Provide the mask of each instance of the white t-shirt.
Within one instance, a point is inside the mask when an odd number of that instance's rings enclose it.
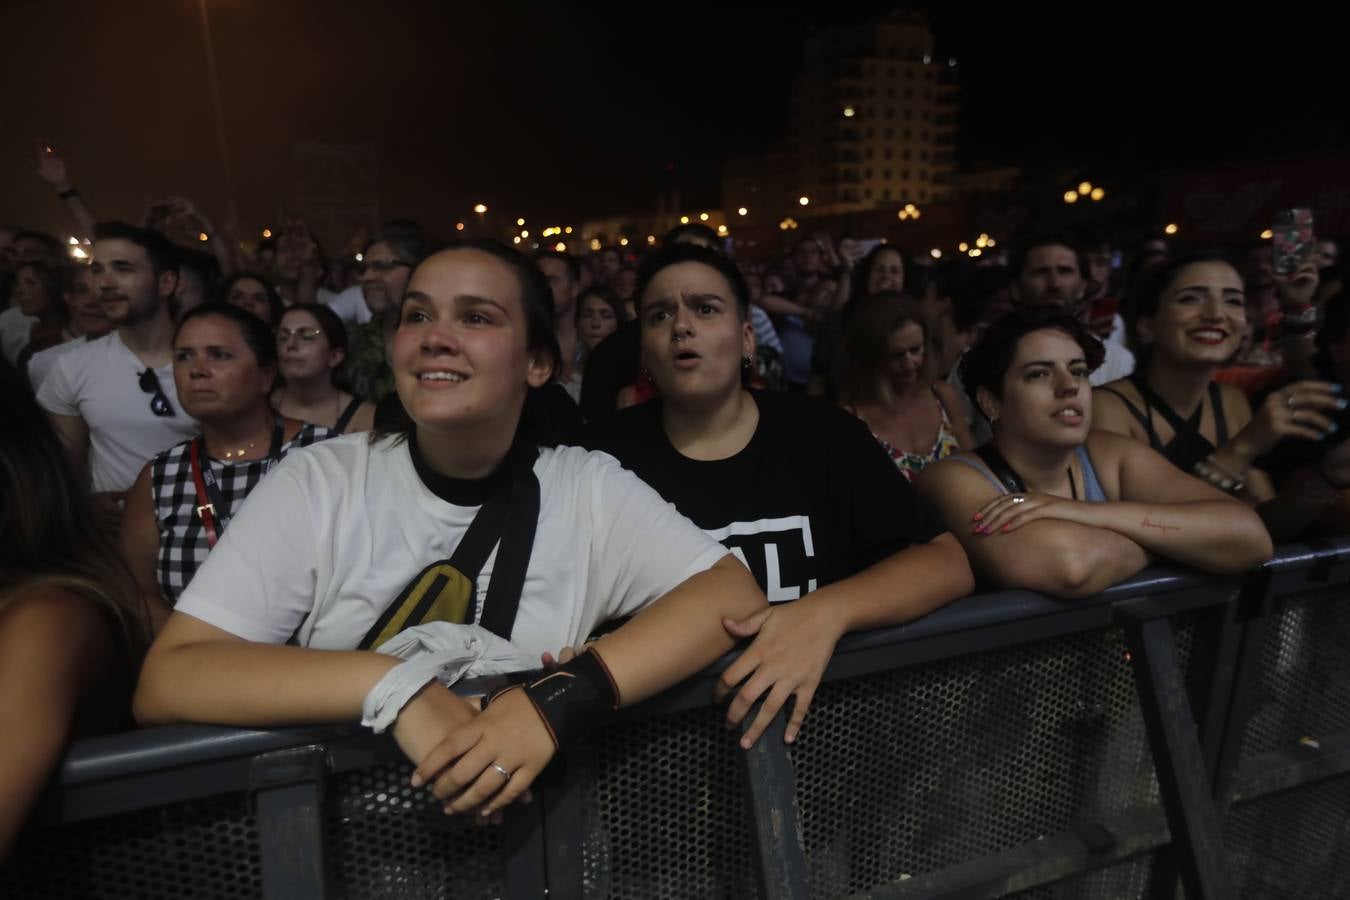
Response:
[[[284,643],[296,632],[299,645],[327,649],[354,649],[381,614],[428,566],[448,560],[478,509],[449,503],[431,491],[414,466],[408,442],[385,437],[372,446],[366,434],[330,440],[290,453],[254,491],[181,596],[175,608],[240,637],[257,642]],[[602,622],[635,612],[725,556],[727,552],[609,455],[573,447],[542,449],[533,469],[540,484],[540,517],[511,640],[518,648],[535,655],[581,643]],[[497,554],[494,548],[476,582],[479,598],[485,597]]]
[[[144,464],[158,453],[197,434],[200,426],[182,408],[177,398],[172,363],[155,370],[161,388],[175,412],[174,416],[156,416],[151,409],[152,395],[141,391],[138,378],[146,368],[122,341],[116,330],[106,336],[79,346],[59,358],[37,392],[38,403],[51,414],[82,417],[89,429],[90,443],[89,462],[94,491],[125,491],[132,485]]]
[[[39,321],[37,317],[25,315],[17,305],[0,312],[0,350],[11,364],[17,364],[18,358],[24,348],[28,345],[33,327]]]
[[[372,315],[366,303],[360,286],[356,285],[337,293],[321,287],[315,292],[318,301],[327,305],[348,325],[358,325],[371,321]]]
[[[28,377],[34,391],[38,391],[58,359],[73,350],[88,342],[84,335],[71,340],[61,343],[39,352],[30,357],[28,364]]]

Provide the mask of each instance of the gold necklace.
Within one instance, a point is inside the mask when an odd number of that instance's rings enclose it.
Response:
[[[234,451],[226,450],[222,458],[227,461],[243,459],[246,454],[257,446],[257,440],[251,442],[244,448]]]

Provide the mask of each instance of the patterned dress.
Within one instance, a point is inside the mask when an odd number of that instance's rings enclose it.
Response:
[[[874,432],[873,436],[886,452],[906,479],[912,482],[927,465],[944,458],[962,449],[958,442],[945,406],[934,389],[933,395],[941,416],[940,426],[933,447],[928,454],[918,454],[898,449]],[[848,407],[848,411],[856,415],[854,408]]]

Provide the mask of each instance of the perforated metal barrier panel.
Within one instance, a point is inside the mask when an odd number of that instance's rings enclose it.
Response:
[[[1099,629],[1007,646],[1039,631],[996,632],[1002,647],[906,667],[904,642],[883,648],[871,673],[822,684],[799,742],[787,751],[795,772],[801,842],[813,898],[877,891],[907,878],[965,878],[990,859],[1103,822],[1161,822],[1158,783],[1127,644],[1118,628]],[[571,775],[581,787],[581,833],[564,835],[580,853],[581,891],[586,898],[746,898],[759,896],[760,874],[741,753],[718,707],[659,713],[599,729],[571,758]],[[24,833],[0,871],[0,897],[236,900],[263,896],[266,880],[255,817],[235,775],[234,793]],[[435,798],[408,785],[409,764],[386,764],[327,777],[322,795],[328,898],[494,898],[509,896],[504,832],[443,815]],[[1350,598],[1343,583],[1276,602],[1268,620],[1241,754],[1258,777],[1264,760],[1319,736],[1350,736]],[[1350,898],[1350,776],[1332,773],[1271,794],[1269,786],[1230,809],[1223,824],[1229,869],[1240,897]],[[1160,860],[1156,837],[1097,859],[1100,869],[1056,869],[1063,878],[1019,893],[1028,898],[1125,898],[1146,896]],[[1180,667],[1187,670],[1200,626],[1195,614],[1172,615]],[[542,866],[543,857],[525,852],[512,863]],[[549,819],[540,848],[559,839]],[[1144,824],[1137,834],[1160,834],[1159,825]]]
[[[381,766],[338,776],[328,782],[326,844],[330,880],[335,896],[384,900],[414,900],[418,898],[493,898],[503,896],[499,827],[478,827],[458,816],[445,816],[440,803],[425,790],[410,788],[411,764]]]
[[[22,836],[11,851],[11,858],[0,874],[0,897],[30,900],[246,900],[262,896],[256,830],[242,793],[156,808],[55,829],[37,830]]]
[[[1113,629],[826,684],[819,690],[793,756],[812,896],[833,897],[879,886],[912,874],[936,870],[1120,813],[1157,805],[1157,787],[1122,635]],[[587,897],[750,897],[757,892],[735,749],[718,712],[709,710],[607,730],[582,754],[593,759],[587,803]],[[1093,897],[1121,897],[1122,884],[1136,884],[1139,874],[1125,866],[1099,874]],[[1178,641],[1183,660],[1188,655],[1191,631],[1183,628]]]
[[[1333,735],[1350,733],[1350,592],[1344,584],[1290,598],[1276,607],[1267,631],[1253,713],[1243,745],[1244,760],[1272,750],[1287,750]],[[1289,789],[1235,806],[1229,814],[1223,835],[1236,882],[1242,886],[1244,898],[1350,898],[1350,775],[1342,775]]]

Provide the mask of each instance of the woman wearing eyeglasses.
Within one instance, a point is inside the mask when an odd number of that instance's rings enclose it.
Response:
[[[375,412],[373,405],[340,389],[338,385],[338,371],[347,355],[347,331],[338,315],[323,304],[302,304],[288,308],[281,318],[277,334],[277,348],[281,373],[286,382],[273,392],[273,406],[284,416],[322,426],[338,434],[369,431],[372,426]]]
[[[244,501],[266,473],[291,450],[334,436],[328,429],[277,414],[269,399],[278,368],[277,344],[265,322],[237,307],[219,303],[199,306],[186,313],[173,338],[174,381],[182,408],[201,425],[201,434],[160,453],[145,466],[129,492],[120,534],[123,553],[158,623],[162,621]]]

